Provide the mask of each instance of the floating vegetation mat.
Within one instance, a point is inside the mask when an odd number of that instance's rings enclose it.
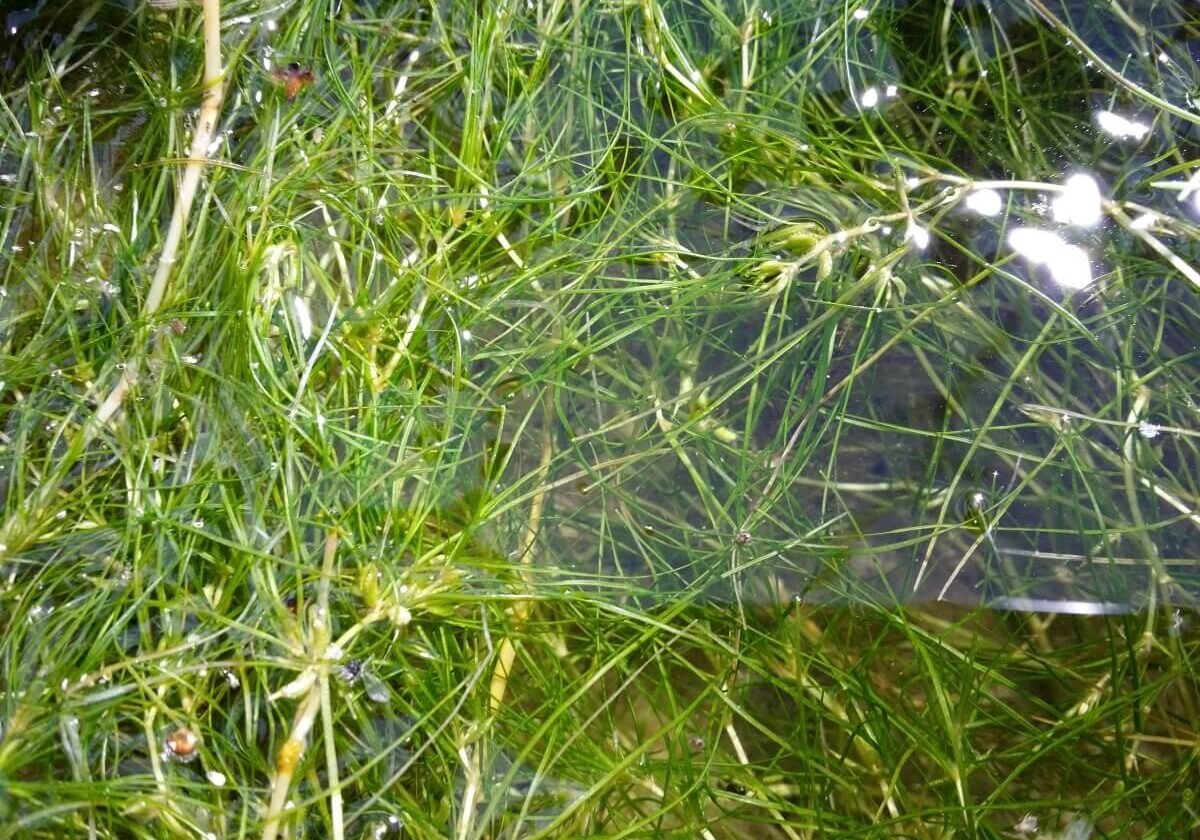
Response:
[[[0,17],[0,837],[706,837],[1186,836],[1200,827],[1194,796],[1200,709],[1191,618],[1200,594],[1200,19],[1193,4],[1032,0],[696,0],[24,2]]]

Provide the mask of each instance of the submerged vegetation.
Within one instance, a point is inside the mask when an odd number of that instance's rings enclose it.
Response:
[[[1200,589],[1200,159],[1200,19],[1193,4],[1000,0],[574,0],[390,2],[386,0],[207,0],[203,3],[30,2],[4,14],[0,59],[0,837],[566,838],[571,837],[1184,837],[1200,829],[1200,689],[1193,612]]]

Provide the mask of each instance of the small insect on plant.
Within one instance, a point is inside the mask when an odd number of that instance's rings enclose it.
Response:
[[[279,84],[283,86],[286,98],[290,101],[294,99],[301,90],[314,82],[314,75],[312,71],[304,68],[297,62],[291,62],[286,67],[274,69],[271,77]]]

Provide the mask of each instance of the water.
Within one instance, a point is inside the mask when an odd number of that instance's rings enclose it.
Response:
[[[1096,60],[1078,52],[1078,71],[1098,88],[1074,102],[1061,84],[1045,92],[1060,101],[1061,150],[1030,149],[1025,168],[1056,173],[1041,179],[999,168],[998,135],[969,150],[928,149],[957,157],[955,172],[935,172],[887,130],[917,104],[897,56],[912,48],[901,29],[875,28],[869,15],[845,21],[841,54],[794,32],[794,85],[879,134],[875,176],[833,187],[824,175],[791,171],[770,182],[729,168],[724,143],[740,141],[737,117],[718,127],[698,117],[686,131],[646,106],[645,119],[662,144],[643,151],[642,171],[669,182],[681,158],[742,193],[735,207],[709,203],[703,189],[647,190],[643,228],[608,241],[602,267],[568,283],[580,302],[558,317],[579,341],[606,349],[581,367],[559,402],[544,555],[578,586],[739,600],[948,600],[1046,612],[1104,614],[1169,602],[1190,607],[1198,592],[1194,382],[1196,339],[1193,184],[1163,158],[1195,122],[1155,112],[1098,71]],[[1187,45],[1168,24],[1156,35],[1162,51],[1145,57],[1143,34],[1087,5],[1085,31],[1103,38],[1093,51],[1190,115]],[[973,7],[978,28],[953,25],[941,37],[963,50],[954,81],[971,97],[1020,63],[1014,56],[1041,26],[1026,7]],[[752,108],[749,124],[767,127],[792,118],[783,98]],[[882,193],[915,210],[868,231]],[[744,293],[742,271],[774,287],[759,299]],[[798,220],[809,226],[791,243],[766,235]],[[834,237],[824,273],[811,255],[820,236]],[[643,289],[640,300],[609,304],[620,287]],[[877,281],[846,295],[850,280],[874,273]],[[681,37],[703,44],[704,25],[696,21]],[[819,33],[827,23],[816,12],[802,22]]]

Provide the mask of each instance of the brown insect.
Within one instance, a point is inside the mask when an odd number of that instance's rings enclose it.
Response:
[[[190,729],[186,727],[180,727],[167,734],[164,743],[165,754],[169,757],[182,762],[188,762],[195,758],[199,742],[198,736]]]
[[[314,75],[311,70],[303,69],[299,63],[293,62],[282,68],[276,68],[272,74],[273,79],[284,87],[285,94],[288,100],[293,100],[303,88],[313,83]]]

